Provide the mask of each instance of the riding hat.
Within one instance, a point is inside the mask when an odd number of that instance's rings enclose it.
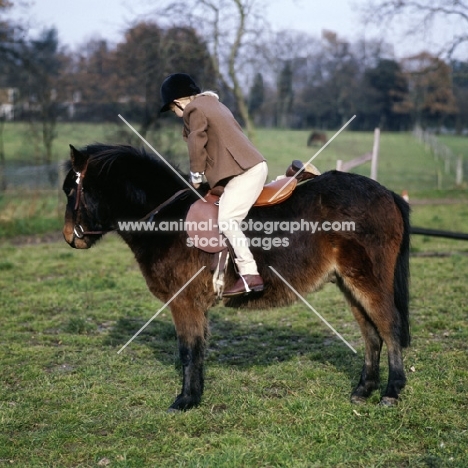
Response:
[[[176,73],[168,76],[163,82],[161,86],[161,100],[163,104],[159,112],[167,112],[171,103],[176,99],[180,99],[180,98],[199,94],[201,91],[189,74],[181,73]]]

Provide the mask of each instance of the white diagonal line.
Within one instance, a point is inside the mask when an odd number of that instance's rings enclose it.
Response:
[[[157,155],[157,156],[187,185],[197,196],[205,202],[207,202],[203,197],[203,196],[199,194],[191,184],[185,180],[177,170],[157,151],[138,131],[127,121],[119,113],[118,116],[138,137]]]
[[[356,115],[354,115],[340,130],[336,132],[334,136],[324,145],[311,157],[295,175],[296,178],[305,168],[307,164],[308,164],[312,161],[331,143],[356,117]],[[271,201],[276,197],[291,183],[293,179],[291,179],[282,187],[274,194],[271,197],[268,201],[270,202]]]
[[[304,299],[296,289],[287,282],[285,278],[283,278],[272,266],[268,266],[287,286],[297,295],[299,299],[315,313],[333,332],[350,348],[353,352],[357,354],[357,351],[344,339],[342,335],[335,330],[310,304]]]
[[[170,300],[165,303],[146,323],[116,354],[120,354],[138,335],[159,315],[159,313],[163,310],[191,283],[206,266],[202,266],[197,272],[190,280],[186,282],[184,286],[173,296],[172,296]]]

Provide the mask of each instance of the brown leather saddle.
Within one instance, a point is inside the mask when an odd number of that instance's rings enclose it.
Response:
[[[214,253],[224,250],[227,246],[224,236],[220,233],[217,225],[219,205],[218,204],[220,196],[209,192],[204,198],[204,200],[200,199],[193,203],[188,211],[185,223],[187,233],[190,239],[190,245],[207,252]],[[254,206],[265,206],[278,204],[290,197],[297,185],[297,180],[293,177],[286,177],[266,185],[264,187]]]
[[[218,215],[218,204],[222,191],[217,186],[204,197],[205,201],[200,199],[192,204],[187,214],[186,221],[186,230],[192,246],[196,247],[206,252],[213,253],[220,252],[227,248],[226,240],[219,230],[217,225]],[[288,168],[285,176],[265,185],[254,206],[269,206],[281,203],[289,198],[294,191],[298,183],[315,177],[321,173],[312,164],[303,164],[300,160],[295,160]]]

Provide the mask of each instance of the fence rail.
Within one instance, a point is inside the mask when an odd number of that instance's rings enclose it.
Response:
[[[434,159],[444,161],[444,170],[446,174],[450,174],[453,172],[455,176],[455,185],[462,185],[464,178],[464,162],[461,155],[455,155],[453,151],[445,145],[439,141],[437,137],[432,132],[425,131],[420,128],[416,128],[413,132],[413,134],[425,147],[429,151],[434,155]]]
[[[411,229],[411,234],[425,235],[429,236],[438,237],[448,238],[453,239],[468,240],[468,234],[442,230],[432,229],[417,227],[412,226]]]
[[[336,170],[346,172],[366,162],[371,161],[371,171],[370,178],[377,181],[377,171],[379,150],[380,140],[380,129],[376,128],[374,131],[374,140],[373,147],[372,151],[353,159],[349,161],[337,160]]]
[[[56,163],[55,164],[39,165],[31,165],[9,164],[0,167],[0,178],[2,189],[16,188],[39,189],[44,189],[57,188],[61,184],[62,172],[62,164]]]

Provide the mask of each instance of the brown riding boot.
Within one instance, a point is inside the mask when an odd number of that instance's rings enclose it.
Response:
[[[224,291],[223,297],[231,297],[250,293],[252,291],[258,292],[263,291],[264,287],[263,278],[259,275],[245,275],[240,277],[231,289]]]

